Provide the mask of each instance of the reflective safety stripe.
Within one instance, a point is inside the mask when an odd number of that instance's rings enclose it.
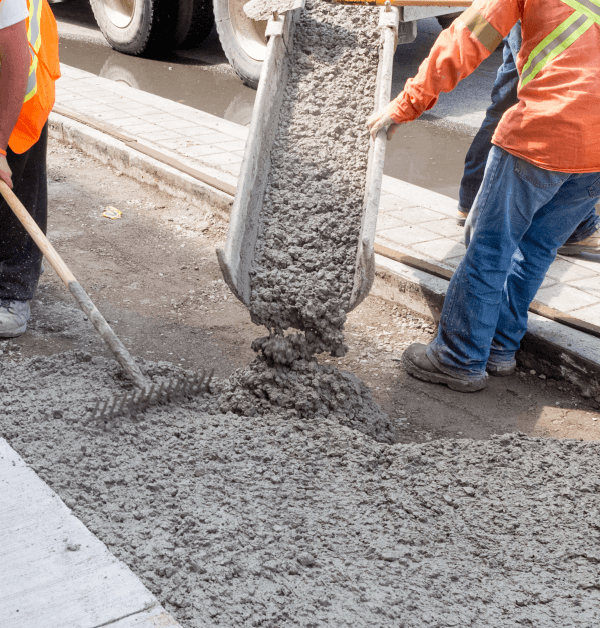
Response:
[[[521,88],[538,75],[541,70],[550,62],[570,46],[590,28],[595,24],[600,25],[600,0],[560,0],[574,9],[574,13],[555,29],[534,48],[521,72]]]
[[[36,73],[38,65],[38,54],[41,44],[41,26],[42,0],[28,0],[29,15],[28,36],[29,45],[31,50],[32,56],[24,102],[26,102],[36,94],[37,90],[37,77]]]
[[[469,8],[461,17],[467,28],[490,53],[494,51],[502,41],[502,36],[484,17],[480,12],[473,8]]]

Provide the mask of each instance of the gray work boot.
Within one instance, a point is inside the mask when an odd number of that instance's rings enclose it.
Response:
[[[462,392],[474,392],[485,388],[487,383],[487,375],[476,380],[467,380],[449,375],[437,369],[429,359],[426,354],[427,345],[419,343],[412,343],[404,352],[402,356],[402,363],[408,373],[420,380],[447,385],[450,389]]]
[[[460,206],[459,206],[457,210],[457,218],[456,218],[458,227],[459,226],[464,227],[469,213],[469,210]]]
[[[506,377],[511,376],[515,373],[517,364],[514,358],[511,362],[495,363],[488,361],[486,367],[486,371],[491,375],[495,377]]]
[[[594,234],[581,241],[573,243],[567,243],[558,249],[558,254],[568,256],[577,255],[583,253],[600,254],[600,231],[596,231]]]
[[[30,302],[5,299],[0,299],[0,338],[10,338],[22,335],[26,330],[28,321],[30,317]]]

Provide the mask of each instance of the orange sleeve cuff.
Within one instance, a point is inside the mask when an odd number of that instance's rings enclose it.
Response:
[[[418,118],[420,114],[414,107],[410,101],[410,98],[407,93],[403,91],[398,96],[398,97],[391,102],[388,112],[393,121],[398,124],[409,122]]]

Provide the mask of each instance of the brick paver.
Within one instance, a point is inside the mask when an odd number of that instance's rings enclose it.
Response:
[[[68,66],[62,65],[63,77],[57,84],[57,104],[61,107],[97,120],[199,170],[205,170],[214,176],[220,173],[228,181],[239,175],[248,129],[185,105],[114,82]],[[462,241],[463,229],[455,225],[456,201],[447,197],[390,177],[384,177],[376,240],[388,247],[451,268],[457,268],[465,251]],[[558,257],[549,270],[537,296],[538,301],[590,322],[600,322],[600,256],[587,255],[579,257]]]

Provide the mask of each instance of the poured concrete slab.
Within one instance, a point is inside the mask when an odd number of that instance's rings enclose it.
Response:
[[[154,596],[128,567],[113,556],[103,544],[73,515],[69,509],[4,440],[0,439],[0,563],[0,626],[14,628],[96,628],[107,625],[122,628],[178,627],[178,623],[164,611]]]

